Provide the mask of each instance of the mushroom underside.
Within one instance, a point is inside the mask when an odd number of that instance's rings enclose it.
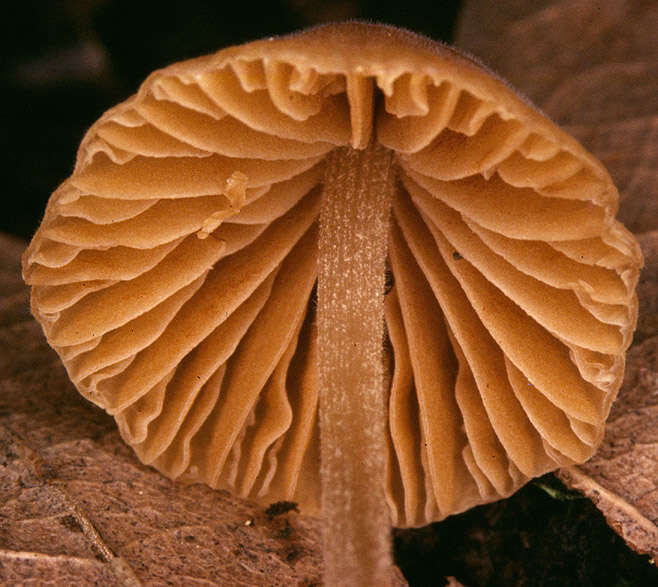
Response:
[[[619,387],[637,313],[634,289],[641,261],[636,242],[614,218],[617,194],[605,173],[580,147],[526,113],[527,108],[507,89],[492,97],[472,80],[433,68],[392,72],[368,63],[361,71],[333,71],[294,62],[276,48],[268,57],[248,51],[154,73],[137,95],[106,114],[85,136],[74,173],[52,196],[43,223],[25,255],[24,274],[32,288],[32,308],[80,393],[115,416],[122,436],[142,460],[173,478],[207,483],[262,502],[296,501],[306,514],[320,512],[318,357],[324,352],[317,333],[327,298],[344,304],[354,292],[333,281],[320,295],[316,280],[323,261],[321,213],[328,192],[353,193],[352,161],[368,151],[387,161],[388,210],[378,233],[377,315],[370,327],[381,351],[382,430],[380,466],[389,516],[395,526],[417,526],[511,494],[530,478],[559,467],[588,459],[599,443],[607,413]],[[361,428],[369,425],[352,412],[344,421]],[[353,230],[367,252],[374,241]],[[344,459],[364,448],[346,446]]]

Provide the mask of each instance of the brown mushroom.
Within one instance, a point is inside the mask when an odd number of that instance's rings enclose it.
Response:
[[[104,114],[83,139],[74,172],[51,197],[44,220],[24,257],[24,276],[32,288],[32,309],[81,393],[116,417],[122,435],[141,459],[173,478],[205,482],[266,504],[282,500],[299,502],[301,512],[326,516],[326,579],[329,584],[385,584],[390,569],[389,526],[418,526],[511,494],[533,476],[589,458],[601,439],[605,419],[620,385],[625,355],[636,321],[635,285],[642,259],[636,241],[614,218],[619,197],[605,169],[583,148],[475,62],[425,38],[391,27],[352,23],[320,27],[293,36],[259,41],[168,67],[151,75],[136,95]],[[387,270],[395,283],[385,290]]]

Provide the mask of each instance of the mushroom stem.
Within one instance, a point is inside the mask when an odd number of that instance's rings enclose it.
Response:
[[[386,411],[383,359],[385,266],[388,228],[393,187],[391,166],[392,152],[372,143],[366,149],[338,148],[328,158],[320,217],[317,318],[319,347],[318,377],[319,381],[321,450],[322,508],[326,521],[324,543],[325,585],[386,585],[390,583],[391,561],[390,518],[385,497]]]

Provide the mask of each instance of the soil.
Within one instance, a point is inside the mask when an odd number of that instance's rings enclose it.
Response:
[[[567,489],[550,474],[532,482],[512,497],[447,519],[442,522],[418,529],[396,531],[395,542],[396,561],[412,587],[443,585],[437,578],[452,576],[468,587],[526,586],[539,587],[565,586],[638,587],[658,585],[658,568],[645,556],[639,555],[628,549],[622,539],[609,527],[601,514],[589,500]]]

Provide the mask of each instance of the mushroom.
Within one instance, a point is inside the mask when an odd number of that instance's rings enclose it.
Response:
[[[390,566],[390,526],[416,527],[509,495],[534,476],[587,459],[601,441],[605,420],[620,384],[637,314],[635,288],[642,259],[635,239],[614,217],[619,196],[601,163],[478,63],[426,38],[388,26],[350,23],[327,25],[289,36],[253,42],[153,72],[134,96],[104,114],[88,131],[79,149],[74,173],[51,196],[43,222],[24,256],[24,278],[32,287],[32,309],[80,393],[115,417],[122,436],[142,460],[174,479],[206,483],[264,503],[296,501],[302,513],[325,516],[325,581],[332,585],[386,585]]]

